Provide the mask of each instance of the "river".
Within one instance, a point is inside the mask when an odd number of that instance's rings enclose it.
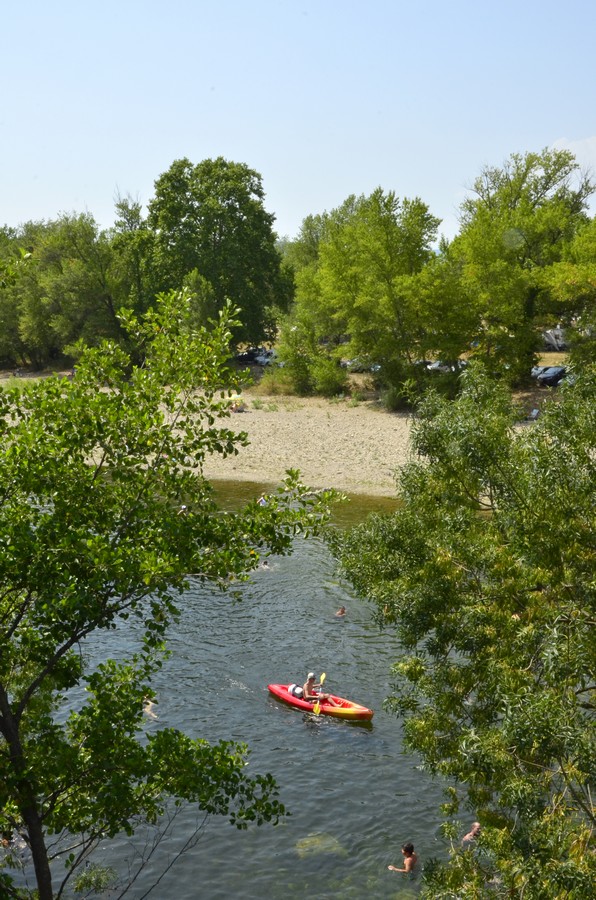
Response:
[[[209,819],[199,832],[197,843],[180,857],[149,896],[161,900],[225,900],[232,897],[277,900],[314,898],[415,897],[420,883],[386,869],[389,863],[402,865],[401,844],[411,839],[422,862],[446,852],[439,833],[441,789],[418,769],[416,759],[402,754],[400,722],[382,708],[390,687],[389,669],[399,652],[391,632],[378,632],[369,607],[338,579],[326,546],[319,540],[297,540],[293,556],[272,558],[269,568],[259,570],[243,590],[242,602],[195,583],[185,597],[180,622],[172,629],[168,643],[172,655],[153,681],[158,696],[157,719],[148,721],[147,729],[170,726],[209,740],[230,739],[246,742],[251,747],[250,772],[272,772],[281,787],[281,800],[292,814],[278,826],[251,827],[243,833],[220,819]],[[269,682],[304,681],[309,670],[326,674],[326,688],[375,709],[372,724],[348,723],[291,709],[268,695]],[[196,828],[196,814],[187,809],[179,814],[170,836],[163,841],[126,897],[140,900]],[[97,858],[125,874],[134,844],[121,837],[101,848]],[[370,509],[391,508],[377,498],[353,498],[349,513],[344,509],[338,518],[356,520]],[[256,487],[227,485],[223,502],[232,506]],[[112,656],[130,652],[125,634],[109,645]],[[342,603],[348,608],[344,620],[333,614]]]

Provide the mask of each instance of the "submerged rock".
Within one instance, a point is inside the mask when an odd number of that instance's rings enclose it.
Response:
[[[319,832],[314,832],[299,840],[296,845],[296,851],[301,858],[311,855],[321,854],[326,855],[334,855],[344,857],[348,855],[347,851],[336,838],[327,833]]]

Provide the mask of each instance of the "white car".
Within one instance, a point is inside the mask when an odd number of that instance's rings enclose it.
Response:
[[[277,354],[275,350],[271,349],[262,351],[254,360],[257,364],[262,366],[266,366],[270,364],[276,360]]]

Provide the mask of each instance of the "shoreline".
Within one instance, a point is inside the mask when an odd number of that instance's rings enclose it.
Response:
[[[238,455],[228,457],[210,456],[205,460],[203,472],[208,480],[249,482],[276,485],[282,482],[287,469],[299,469],[303,483],[316,490],[334,488],[344,493],[396,498],[395,474],[410,457],[410,416],[404,413],[389,413],[373,401],[363,401],[353,405],[349,400],[333,401],[321,398],[285,396],[258,396],[244,393],[239,399],[245,404],[245,411],[233,413],[226,422],[234,431],[246,431],[250,442],[248,446],[240,449]]]

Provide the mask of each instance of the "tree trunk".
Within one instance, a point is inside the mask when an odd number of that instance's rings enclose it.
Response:
[[[4,686],[0,684],[0,730],[8,745],[10,753],[10,761],[15,774],[15,799],[27,831],[36,877],[38,892],[38,900],[53,900],[52,879],[44,836],[41,816],[37,807],[35,789],[31,780],[24,775],[27,768],[20,738],[18,719],[14,716]]]
[[[52,885],[52,880],[41,820],[37,808],[33,805],[22,809],[21,812],[27,829],[35,872],[39,900],[53,900],[54,895]]]

